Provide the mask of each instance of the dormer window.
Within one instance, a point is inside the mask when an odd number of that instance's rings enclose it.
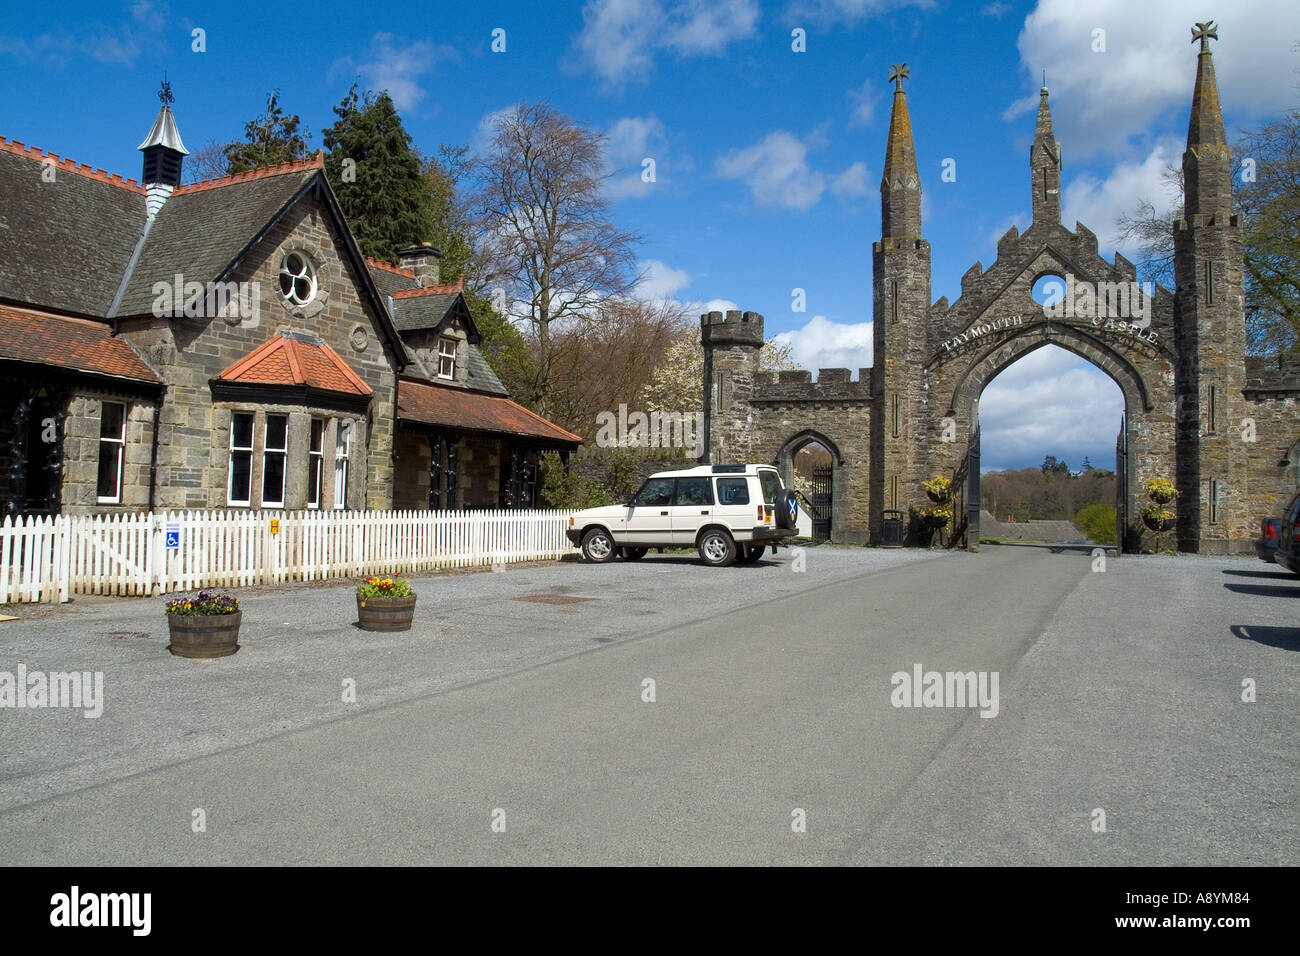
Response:
[[[439,339],[439,357],[438,378],[450,380],[455,379],[456,343],[454,339],[444,337]]]
[[[305,306],[315,298],[317,290],[317,281],[315,272],[307,258],[299,252],[291,252],[284,256],[279,273],[279,281],[282,294],[289,304],[295,306]]]

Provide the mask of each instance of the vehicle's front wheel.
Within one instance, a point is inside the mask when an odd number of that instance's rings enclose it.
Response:
[[[583,537],[581,546],[583,554],[586,559],[595,563],[604,563],[612,560],[616,554],[616,549],[610,532],[602,528],[594,528],[586,533]]]
[[[702,534],[698,542],[698,551],[703,562],[709,566],[718,567],[725,567],[730,565],[736,560],[737,548],[730,534],[724,530],[718,529],[711,529]]]
[[[638,560],[644,557],[649,549],[642,547],[625,547],[619,549],[621,557],[626,560]]]

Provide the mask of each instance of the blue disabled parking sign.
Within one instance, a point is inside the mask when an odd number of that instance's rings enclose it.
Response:
[[[167,524],[165,532],[165,545],[167,549],[179,549],[180,545],[180,528],[179,524]]]

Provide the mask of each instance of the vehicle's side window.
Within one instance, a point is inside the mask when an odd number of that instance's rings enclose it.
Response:
[[[718,502],[722,505],[745,505],[749,503],[748,479],[742,478],[720,478],[716,480]]]
[[[704,506],[713,504],[712,495],[708,479],[701,476],[701,478],[686,478],[678,479],[676,495],[676,506]]]
[[[781,482],[777,472],[765,470],[759,472],[759,475],[765,504],[774,505],[777,495],[781,490]]]
[[[653,478],[646,481],[632,503],[636,506],[666,506],[670,504],[673,498],[674,486],[674,478]]]

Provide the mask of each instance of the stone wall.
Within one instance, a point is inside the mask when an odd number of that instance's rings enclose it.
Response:
[[[67,400],[64,423],[63,468],[61,495],[61,512],[65,514],[132,512],[147,510],[149,501],[150,458],[153,435],[154,404],[150,401],[99,391],[78,391]],[[106,401],[125,405],[125,441],[120,502],[116,504],[100,503],[97,496],[102,407]]]
[[[122,334],[161,372],[169,383],[160,420],[157,501],[160,508],[224,508],[227,504],[230,409],[258,412],[260,422],[267,412],[291,412],[289,473],[305,482],[305,422],[313,415],[335,420],[350,416],[358,422],[352,445],[350,507],[384,509],[392,506],[393,472],[392,457],[396,359],[384,337],[379,320],[361,300],[358,276],[339,251],[341,244],[321,203],[304,197],[268,234],[259,247],[267,251],[244,262],[229,279],[260,283],[260,311],[256,320],[137,316],[121,321]],[[367,414],[341,413],[338,409],[237,402],[214,403],[210,383],[227,368],[269,340],[282,329],[311,333],[325,340],[373,391]],[[305,254],[317,270],[319,293],[305,308],[292,307],[279,293],[278,272],[283,256],[291,250]],[[325,455],[332,471],[332,444]],[[293,502],[302,497],[295,489]]]

